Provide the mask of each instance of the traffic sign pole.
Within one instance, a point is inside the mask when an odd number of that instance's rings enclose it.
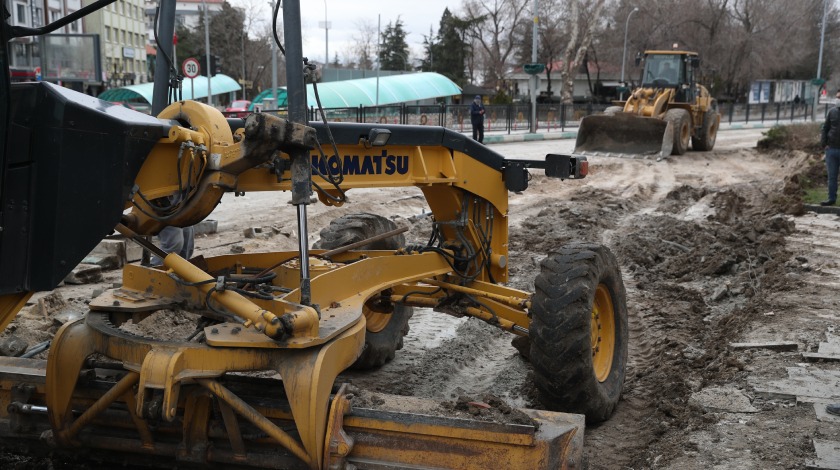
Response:
[[[182,64],[182,71],[185,77],[190,78],[191,82],[191,98],[195,101],[194,84],[194,80],[200,73],[200,65],[197,59],[193,58],[189,58],[184,60]]]

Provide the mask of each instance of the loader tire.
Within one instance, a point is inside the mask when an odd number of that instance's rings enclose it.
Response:
[[[624,111],[624,107],[620,106],[609,106],[604,110],[603,114],[611,116]]]
[[[350,368],[357,370],[365,370],[380,367],[393,359],[397,350],[403,348],[403,338],[409,331],[409,320],[414,312],[410,307],[395,305],[392,313],[379,313],[365,307],[364,312],[367,324],[364,348],[360,356]],[[332,249],[348,245],[397,228],[394,222],[379,215],[367,213],[357,213],[346,215],[331,221],[330,225],[320,232],[321,239],[313,245],[315,249]],[[400,234],[362,247],[359,249],[378,250],[396,250],[405,245],[404,235]]]
[[[691,118],[687,110],[679,108],[668,109],[665,115],[665,120],[672,124],[673,132],[673,143],[672,154],[677,155],[682,155],[686,153],[690,142],[691,134]]]
[[[320,234],[321,238],[313,246],[314,248],[330,250],[351,244],[397,228],[394,222],[384,217],[369,213],[356,213],[343,216],[331,221],[329,226],[321,230]],[[405,244],[405,239],[403,233],[395,236],[366,245],[360,248],[370,250],[397,250]]]
[[[703,125],[696,137],[692,137],[692,148],[697,151],[709,151],[713,150],[715,143],[720,121],[720,115],[715,111],[710,109],[705,113]]]
[[[534,381],[543,405],[551,410],[584,414],[588,423],[596,423],[608,419],[612,414],[621,396],[627,363],[628,327],[625,290],[616,258],[606,246],[588,243],[572,243],[549,255],[541,264],[541,271],[535,281],[536,291],[532,302],[530,332],[530,360],[534,369]]]

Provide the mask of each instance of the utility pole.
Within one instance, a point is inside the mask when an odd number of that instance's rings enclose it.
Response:
[[[202,0],[202,5],[204,12],[205,40],[207,75],[207,101],[208,105],[213,106],[212,99],[211,78],[213,74],[212,68],[211,70],[209,32],[209,12],[205,0]]]
[[[537,127],[537,99],[539,80],[538,74],[534,74],[530,76],[531,88],[531,112],[530,133],[536,133]],[[538,59],[538,13],[538,0],[534,0],[533,13],[532,46],[532,63],[536,64]]]

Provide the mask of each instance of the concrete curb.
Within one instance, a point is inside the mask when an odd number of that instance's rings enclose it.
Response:
[[[804,204],[804,210],[814,212],[820,214],[829,214],[840,215],[840,206],[823,206],[816,204]]]

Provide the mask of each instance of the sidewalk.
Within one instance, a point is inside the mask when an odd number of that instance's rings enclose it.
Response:
[[[484,143],[489,144],[550,140],[567,139],[576,139],[577,135],[577,128],[570,128],[564,131],[553,131],[545,132],[539,130],[535,133],[521,132],[506,134],[493,134],[485,132]],[[764,122],[734,122],[730,124],[727,122],[722,122],[719,129],[721,131],[749,129],[768,129],[778,125],[801,124],[809,122],[804,120],[784,121],[777,122],[768,120]],[[472,135],[467,132],[462,133],[468,137]]]

